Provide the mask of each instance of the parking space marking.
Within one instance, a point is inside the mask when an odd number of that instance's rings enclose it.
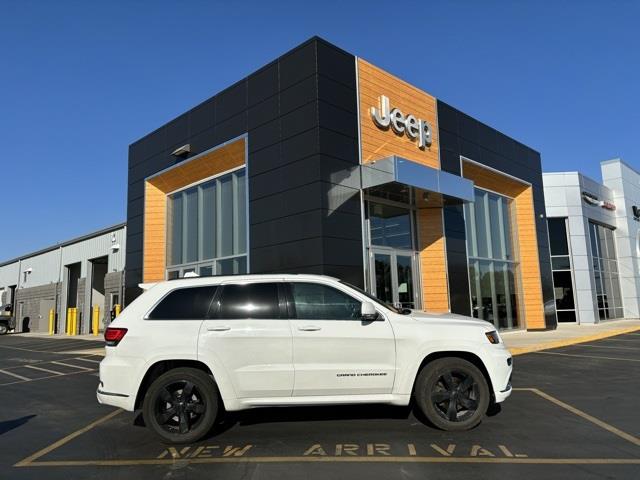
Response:
[[[81,366],[79,366],[71,364],[58,361],[51,361],[50,363],[58,365],[82,370],[87,371],[92,371],[93,369]]]
[[[331,457],[291,456],[275,457],[265,456],[263,457],[227,457],[199,458],[183,460],[163,459],[100,460],[38,461],[13,465],[17,467],[54,467],[77,466],[129,466],[152,465],[170,465],[182,462],[186,464],[241,463],[391,463],[456,463],[479,464],[539,464],[552,465],[556,464],[575,465],[617,464],[622,465],[640,465],[640,459],[622,458],[534,458],[474,457],[418,457],[406,456],[356,457]]]
[[[575,347],[586,347],[599,348],[608,349],[627,350],[631,350],[640,352],[640,347],[627,347],[609,346],[603,345],[583,344],[577,344],[579,345],[575,345]]]
[[[1,373],[20,379],[22,381],[32,381],[32,379],[13,373],[3,369],[4,370],[0,370],[0,374]]]
[[[546,355],[552,355],[572,357],[587,358],[599,359],[612,360],[623,361],[636,362],[640,362],[640,359],[632,359],[616,357],[595,356],[576,354],[571,354],[556,352],[539,351],[537,352],[532,352],[533,354]]]
[[[99,360],[94,360],[89,358],[79,357],[74,359],[76,360],[93,363],[97,363],[98,364],[102,362]]]
[[[28,368],[49,373],[56,375],[66,375],[62,372],[60,372],[40,367],[32,365],[26,365],[22,367],[24,368]]]
[[[59,440],[29,456],[17,463],[13,466],[24,466],[30,464],[39,458],[56,449],[69,442],[75,438],[116,416],[124,410],[120,409],[117,409],[80,429],[75,431]]]
[[[14,465],[16,467],[115,466],[170,465],[179,462],[187,464],[234,463],[311,463],[315,462],[394,463],[449,463],[494,464],[595,465],[599,464],[618,465],[640,465],[640,458],[532,458],[522,454],[515,454],[503,445],[497,446],[505,456],[497,456],[479,445],[474,445],[469,456],[452,456],[456,446],[449,445],[445,448],[432,444],[430,448],[440,452],[440,456],[420,456],[416,454],[415,444],[407,444],[409,456],[390,455],[386,444],[366,444],[366,454],[354,454],[354,444],[340,444],[341,455],[308,454],[310,450],[317,451],[318,444],[313,446],[300,455],[274,456],[244,456],[253,445],[241,447],[228,446],[223,449],[219,446],[198,446],[192,451],[190,446],[181,448],[179,452],[174,446],[167,449],[170,454],[161,454],[157,458],[86,460],[37,460],[119,414],[124,410],[118,409],[25,458]],[[536,388],[513,388],[514,391],[530,392],[636,446],[640,446],[640,439],[582,411]],[[220,450],[220,456],[199,455],[208,448]],[[197,456],[191,453],[197,452]]]
[[[568,404],[536,388],[514,388],[514,390],[521,391],[530,391],[543,398],[568,411],[586,420],[611,433],[637,446],[640,446],[640,439],[619,429]]]
[[[22,383],[27,382],[35,382],[55,378],[59,378],[72,375],[83,374],[90,374],[98,376],[100,375],[94,370],[89,370],[85,371],[83,370],[81,371],[76,371],[68,373],[58,373],[53,375],[49,375],[37,378],[30,379],[25,377],[21,380],[11,381],[13,382],[0,383],[0,387],[3,387]],[[17,376],[17,374],[13,374],[13,376]]]

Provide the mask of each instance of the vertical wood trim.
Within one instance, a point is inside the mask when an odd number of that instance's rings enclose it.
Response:
[[[422,280],[422,293],[423,309],[432,312],[449,312],[449,298],[445,240],[443,230],[443,208],[423,208],[417,210],[417,222],[420,269]]]

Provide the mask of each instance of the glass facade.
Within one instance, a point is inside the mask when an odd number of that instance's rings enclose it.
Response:
[[[512,212],[511,199],[491,192],[476,188],[474,203],[465,205],[465,216],[467,236],[467,249],[469,260],[469,270],[472,316],[494,323],[500,330],[518,327],[518,304],[517,283],[518,265],[515,259],[512,234],[515,230],[515,223]]]
[[[576,322],[576,317],[571,262],[569,252],[569,246],[567,232],[567,218],[548,218],[548,228],[554,290],[554,294],[556,307],[556,313],[558,322]]]
[[[598,311],[600,319],[622,318],[624,315],[621,294],[617,259],[613,229],[607,227],[593,222],[589,222],[589,232],[596,291]]]
[[[189,272],[195,272],[201,276],[247,273],[247,223],[246,178],[245,170],[241,169],[169,195],[167,199],[167,278],[178,278]]]

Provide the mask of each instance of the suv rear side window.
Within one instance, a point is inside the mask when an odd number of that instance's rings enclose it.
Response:
[[[217,286],[209,286],[205,287],[196,287],[176,289],[163,298],[148,316],[147,318],[151,320],[200,320],[205,319],[214,296],[217,290]]]
[[[361,320],[361,302],[341,291],[326,285],[311,283],[301,283],[295,282],[290,284],[292,296],[295,308],[295,318],[300,319],[327,320]]]
[[[225,319],[276,319],[280,318],[280,312],[278,292],[278,283],[249,283],[251,284],[224,285],[220,298],[220,306],[216,318]]]

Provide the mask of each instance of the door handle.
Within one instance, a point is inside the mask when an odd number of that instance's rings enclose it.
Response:
[[[222,331],[227,331],[231,329],[231,327],[229,326],[224,325],[222,326],[217,326],[207,327],[207,331],[215,331],[213,332]]]
[[[314,325],[305,325],[298,327],[299,332],[300,331],[317,331],[321,330],[321,327]]]

